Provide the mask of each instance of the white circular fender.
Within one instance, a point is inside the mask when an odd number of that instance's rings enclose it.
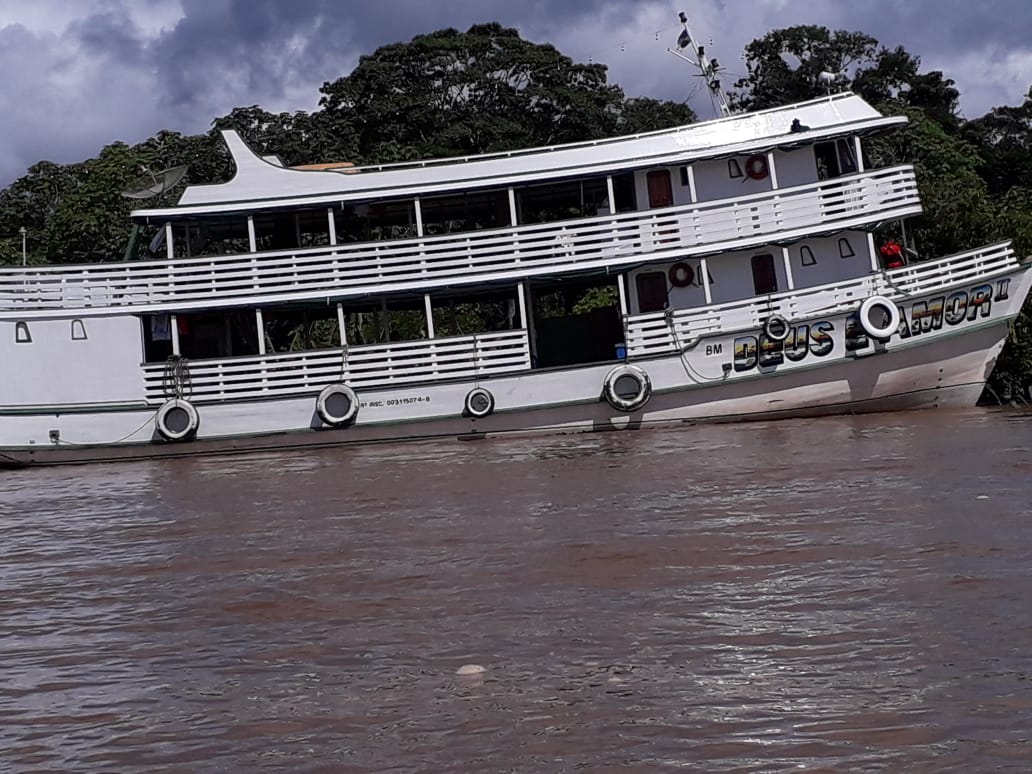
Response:
[[[464,403],[464,410],[467,415],[476,418],[483,418],[488,416],[494,411],[495,405],[495,400],[493,394],[485,388],[477,387],[467,393]]]
[[[626,412],[633,412],[643,407],[649,400],[652,390],[651,380],[646,372],[638,366],[627,364],[614,367],[609,371],[604,380],[603,387],[603,398],[615,409]]]
[[[342,383],[329,384],[321,390],[316,400],[316,411],[323,423],[331,427],[343,427],[353,422],[358,414],[360,404],[358,396],[352,388]]]
[[[901,320],[899,309],[894,302],[884,296],[876,295],[864,300],[859,307],[858,316],[859,323],[865,332],[874,339],[887,339],[898,330]],[[880,308],[887,314],[887,321],[882,325],[875,324],[871,317],[873,311]]]
[[[180,398],[174,398],[166,401],[158,410],[155,416],[155,424],[158,431],[166,440],[175,442],[187,440],[193,437],[199,428],[200,418],[197,409],[189,402]]]
[[[763,327],[763,333],[769,340],[777,342],[782,342],[786,340],[790,333],[791,326],[788,320],[784,316],[777,314],[773,314],[765,320]]]

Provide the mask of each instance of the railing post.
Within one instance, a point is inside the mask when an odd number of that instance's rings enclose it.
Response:
[[[706,258],[700,259],[699,270],[702,275],[703,286],[704,290],[705,301],[707,305],[712,305],[712,296],[709,278],[709,275]]]
[[[510,186],[507,190],[509,207],[510,227],[512,230],[512,239],[514,262],[518,265],[521,261],[518,234],[517,230],[518,222],[517,206],[514,188]]]
[[[786,280],[789,290],[794,290],[795,288],[793,275],[791,266],[789,249],[786,247],[782,247],[783,260],[786,277]]]
[[[172,343],[172,354],[177,356],[181,355],[178,321],[177,315],[171,313],[170,318],[170,328]]]
[[[868,232],[867,236],[867,240],[870,258],[871,271],[876,273],[880,271],[880,267],[878,255],[878,252],[875,245],[873,233]]]

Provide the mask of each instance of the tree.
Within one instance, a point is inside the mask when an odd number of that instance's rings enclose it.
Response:
[[[649,98],[629,98],[619,108],[616,127],[620,134],[633,134],[693,123],[696,119],[695,113],[686,104],[667,101],[660,101]]]
[[[258,155],[276,155],[288,166],[324,161],[356,160],[359,156],[357,137],[347,121],[330,121],[328,115],[323,112],[311,114],[301,111],[272,114],[253,104],[253,106],[234,108],[228,115],[215,119],[214,130],[235,129]]]
[[[772,107],[822,96],[831,89],[840,90],[849,88],[876,106],[891,102],[922,109],[944,127],[956,128],[959,93],[951,80],[944,78],[942,72],[919,73],[920,59],[909,54],[901,47],[891,50],[885,49],[872,37],[859,32],[831,31],[821,26],[803,25],[773,31],[747,45],[745,52],[748,75],[734,84],[741,91],[732,95],[732,101],[736,108],[750,110]]]
[[[937,257],[973,248],[995,239],[993,205],[986,184],[978,174],[979,156],[977,148],[959,136],[950,133],[921,109],[900,107],[896,112],[906,115],[910,122],[906,127],[886,136],[867,141],[866,150],[870,166],[879,167],[910,162],[914,166],[922,201],[923,215],[911,221],[914,243],[924,257]]]
[[[411,42],[388,45],[361,59],[352,74],[322,86],[321,110],[336,123],[349,123],[357,135],[359,153],[370,162],[480,153],[610,136],[615,132],[624,95],[619,88],[606,83],[606,67],[598,64],[577,64],[551,46],[524,41],[515,30],[493,23],[472,26],[465,34],[450,28],[414,38]]]
[[[969,122],[964,127],[966,137],[980,147],[983,162],[979,170],[994,194],[1002,194],[1016,186],[1032,189],[1032,87],[1030,87],[1023,104],[1016,107],[995,107],[983,117]]]

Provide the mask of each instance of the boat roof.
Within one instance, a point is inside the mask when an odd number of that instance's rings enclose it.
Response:
[[[175,207],[133,210],[132,219],[143,222],[200,216],[331,205],[341,202],[442,194],[465,190],[535,183],[574,177],[615,173],[636,168],[674,164],[768,151],[775,148],[805,145],[839,136],[880,132],[906,124],[906,117],[885,117],[857,95],[848,92],[801,103],[636,135],[482,155],[363,167],[296,169],[276,164],[255,154],[234,130],[222,132],[237,169],[233,178],[225,183],[188,186]]]

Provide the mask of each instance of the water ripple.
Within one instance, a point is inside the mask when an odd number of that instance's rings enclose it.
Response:
[[[0,482],[3,560],[0,564],[0,738],[9,770],[563,771],[581,769],[748,771],[1025,771],[1032,718],[1031,529],[1027,493],[1032,461],[1026,418],[999,412],[944,412],[464,443],[444,442],[8,473]],[[465,664],[483,665],[481,675],[455,674]]]

